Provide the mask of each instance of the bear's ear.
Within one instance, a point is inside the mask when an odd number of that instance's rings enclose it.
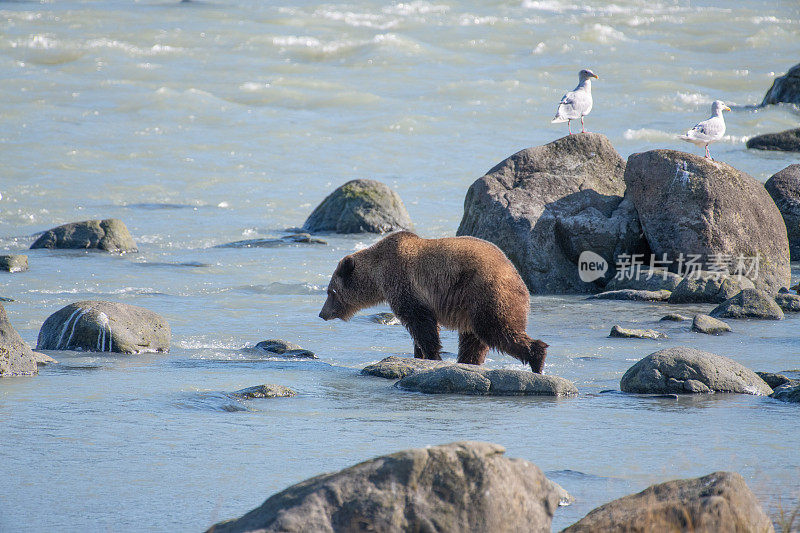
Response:
[[[350,256],[348,256],[343,259],[340,270],[340,274],[344,282],[347,282],[351,276],[355,268],[355,260]]]

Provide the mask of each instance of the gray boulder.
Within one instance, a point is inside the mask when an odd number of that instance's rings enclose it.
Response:
[[[696,271],[686,276],[671,294],[668,301],[675,304],[688,303],[721,303],[737,294],[743,290],[754,288],[753,282],[745,277],[731,276],[717,272]]]
[[[38,338],[37,349],[62,350],[79,350],[133,354],[147,352],[168,352],[171,332],[166,320],[156,313],[141,307],[120,303],[104,301],[82,301],[68,305],[48,317],[42,325]]]
[[[361,370],[361,374],[369,376],[379,377],[387,379],[400,379],[410,375],[418,371],[428,370],[438,367],[453,364],[448,362],[435,360],[430,360],[415,358],[406,358],[394,356],[390,356],[378,362],[367,366]]]
[[[746,147],[750,149],[754,149],[776,151],[781,151],[800,152],[800,128],[773,133],[769,133],[755,136],[747,140]]]
[[[647,356],[631,367],[621,379],[620,387],[623,392],[649,394],[726,392],[759,395],[769,395],[773,390],[756,374],[739,363],[725,357],[683,346],[678,346],[661,350]]]
[[[71,223],[56,227],[45,232],[31,245],[31,249],[45,248],[72,249],[99,249],[104,251],[121,253],[130,252],[137,252],[137,246],[124,223],[117,219],[106,219],[104,220],[93,220]]]
[[[303,225],[303,230],[310,233],[323,232],[348,233],[382,233],[412,228],[412,223],[404,205],[398,194],[385,184],[373,180],[359,179],[350,181],[341,186],[323,200],[321,204],[312,212]]]
[[[0,304],[0,377],[34,375],[38,373],[37,360],[35,354],[30,347],[13,327],[10,322],[4,307]]]
[[[774,299],[764,292],[756,289],[746,289],[722,303],[709,313],[711,316],[717,318],[729,318],[740,319],[747,318],[756,319],[779,320],[784,319],[784,313]]]
[[[28,257],[25,255],[9,254],[11,255],[0,255],[0,270],[1,270],[13,273],[28,271]]]
[[[628,289],[651,291],[673,291],[679,285],[683,278],[677,274],[660,268],[651,269],[649,268],[632,268],[629,273],[626,271],[620,272],[606,284],[605,291],[612,291]]]
[[[800,259],[800,164],[792,164],[770,177],[765,184],[765,188],[772,198],[781,213],[786,227],[792,261]]]
[[[658,290],[654,291],[648,290],[622,289],[607,291],[590,296],[586,299],[622,300],[633,301],[666,301],[670,298],[671,292],[667,290]]]
[[[731,327],[725,322],[704,314],[698,314],[694,316],[692,327],[692,331],[706,334],[717,335],[731,331]]]
[[[695,260],[706,270],[718,270],[749,277],[756,287],[773,294],[788,284],[790,276],[788,240],[783,218],[762,184],[747,174],[721,162],[673,150],[653,150],[629,156],[625,172],[626,193],[630,196],[637,210],[642,229],[652,252],[660,259],[666,259],[675,270],[681,261]]]
[[[296,396],[296,392],[289,388],[281,385],[271,384],[264,384],[242,389],[232,393],[229,395],[243,400],[256,399],[286,397],[291,397]]]
[[[784,313],[790,312],[793,313],[800,312],[800,295],[785,292],[776,294],[775,301]]]
[[[764,380],[773,390],[787,384],[793,387],[800,385],[800,380],[794,380],[782,374],[778,373],[760,372],[755,373]]]
[[[800,104],[800,64],[796,64],[784,75],[776,78],[771,87],[766,93],[761,106],[780,103],[785,103]]]
[[[800,384],[795,383],[793,384],[786,384],[779,387],[771,394],[772,398],[787,402],[796,403],[800,403]]]
[[[685,321],[690,319],[690,317],[677,313],[669,313],[661,318],[660,321],[667,321],[678,322]]]
[[[279,339],[269,339],[260,342],[255,345],[256,349],[267,351],[272,354],[281,355],[282,357],[300,359],[319,359],[313,352],[303,348],[296,344]]]
[[[456,234],[476,236],[496,244],[516,266],[529,289],[535,293],[579,293],[596,292],[613,273],[616,256],[623,253],[640,253],[645,246],[633,204],[622,197],[625,187],[622,179],[625,163],[606,137],[599,134],[588,133],[564,137],[549,144],[520,151],[502,162],[472,184],[466,195],[463,216]],[[604,276],[591,282],[581,281],[577,261],[583,251],[598,254],[609,268]]]
[[[667,338],[667,334],[650,329],[633,329],[623,328],[618,325],[614,325],[608,337],[617,338],[629,338],[654,339],[654,340]]]
[[[463,364],[448,364],[434,369],[416,372],[398,381],[395,385],[401,389],[431,394],[511,395],[527,395],[568,396],[575,395],[579,392],[573,383],[561,377],[544,375],[526,371],[502,369],[489,369],[479,366]]]
[[[523,460],[505,458],[503,446],[478,442],[458,442],[452,444],[407,450],[369,460],[335,473],[321,475],[304,481],[270,497],[262,506],[237,519],[216,524],[208,531],[216,533],[254,531],[265,532],[302,532],[375,531],[394,533],[413,531],[424,532],[445,532],[484,531],[503,532],[524,531],[533,533],[550,531],[553,513],[558,507],[559,495],[554,486],[535,465]]]
[[[704,477],[671,481],[651,486],[640,493],[623,497],[595,509],[578,522],[563,530],[562,533],[628,532],[656,532],[689,531],[696,533],[750,533],[755,532],[774,533],[774,527],[740,474],[732,472],[716,472]]]

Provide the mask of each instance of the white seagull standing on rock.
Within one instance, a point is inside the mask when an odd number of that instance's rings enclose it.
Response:
[[[722,139],[726,131],[726,127],[722,112],[732,110],[720,100],[715,100],[712,105],[712,116],[708,119],[697,124],[684,135],[678,137],[681,139],[699,146],[705,146],[705,158],[711,158],[708,146],[712,142]]]
[[[568,130],[570,135],[572,134],[570,125],[571,120],[580,118],[582,127],[582,132],[585,132],[584,122],[583,117],[589,114],[592,108],[593,102],[591,92],[591,78],[600,79],[597,75],[590,70],[584,69],[579,72],[579,83],[573,91],[568,92],[563,96],[558,108],[555,116],[551,123],[559,123],[568,122]]]

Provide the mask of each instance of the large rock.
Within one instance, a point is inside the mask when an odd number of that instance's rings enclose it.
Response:
[[[766,93],[761,105],[767,105],[781,103],[787,103],[800,104],[800,64],[796,64],[786,74],[775,79],[771,87]]]
[[[652,394],[725,392],[759,395],[769,395],[773,390],[756,374],[739,363],[725,357],[683,346],[678,346],[661,350],[647,356],[631,367],[621,379],[620,386],[622,392]]]
[[[93,220],[71,223],[56,227],[45,232],[31,245],[31,249],[44,248],[77,249],[98,249],[110,252],[137,252],[137,246],[124,223],[117,219],[106,219],[104,220]]]
[[[451,364],[428,370],[415,372],[397,382],[396,386],[401,389],[431,394],[513,395],[575,396],[579,392],[573,383],[561,377],[539,374],[527,371],[504,369],[489,369],[479,366],[463,364]]]
[[[666,261],[673,271],[683,262],[685,269],[690,261],[701,264],[705,270],[720,270],[749,277],[756,287],[773,294],[788,284],[790,275],[788,242],[783,218],[763,185],[750,176],[726,164],[690,154],[671,150],[654,150],[629,156],[625,172],[626,189],[636,208],[644,234],[655,257]]]
[[[32,350],[10,323],[4,307],[0,304],[0,377],[13,376],[34,375],[38,373],[37,360]]]
[[[457,234],[475,236],[492,242],[502,249],[517,268],[531,291],[535,293],[575,293],[596,292],[613,273],[616,256],[625,253],[640,253],[645,245],[633,205],[622,197],[625,189],[623,178],[625,163],[604,135],[588,133],[564,137],[549,144],[520,151],[502,162],[472,184],[466,195],[463,216]],[[578,260],[582,252],[596,252],[609,266],[604,276],[592,282],[581,281],[578,269]]]
[[[780,211],[786,227],[790,250],[791,260],[800,260],[800,164],[793,164],[778,172],[767,180],[765,187]]]
[[[550,532],[553,513],[558,506],[559,495],[555,487],[536,466],[524,460],[505,458],[503,446],[477,442],[459,442],[452,444],[407,450],[369,460],[335,473],[321,475],[304,481],[270,497],[258,508],[237,519],[216,524],[208,532],[221,533],[252,531],[267,532],[299,532],[376,531],[389,533],[490,531],[495,532]]]
[[[8,255],[0,255],[0,270],[1,270],[13,273],[28,271],[28,257],[25,255],[10,254]]]
[[[614,325],[608,337],[617,338],[628,338],[651,339],[655,340],[667,338],[667,335],[661,332],[651,329],[637,329],[623,328],[618,325]]]
[[[748,278],[740,276],[731,276],[717,272],[696,271],[686,276],[670,295],[668,301],[675,304],[686,303],[721,303],[737,294],[743,290],[754,288],[753,282]]]
[[[123,353],[130,354],[146,352],[168,352],[171,334],[169,324],[159,315],[141,307],[120,303],[104,301],[82,301],[68,305],[47,318],[39,331],[37,349],[64,350],[79,350]]]
[[[696,332],[713,335],[719,335],[723,333],[731,331],[731,327],[725,322],[704,314],[698,314],[694,316],[692,327],[691,329]]]
[[[360,179],[347,182],[332,193],[315,209],[304,223],[303,230],[309,232],[362,233],[382,233],[411,228],[411,220],[402,201],[397,193],[386,185],[375,180]]]
[[[764,292],[756,289],[745,289],[733,297],[718,305],[715,309],[710,312],[710,316],[717,318],[729,318],[740,319],[749,318],[756,319],[779,320],[784,319],[784,314],[780,307],[772,297]]]
[[[754,149],[776,151],[787,151],[796,152],[800,151],[800,128],[774,133],[769,133],[755,136],[747,140],[746,147],[750,149]]]
[[[376,363],[370,364],[361,370],[361,374],[369,376],[379,377],[387,379],[401,379],[418,371],[428,370],[439,367],[452,364],[449,362],[416,358],[406,358],[394,356],[389,356]]]
[[[704,477],[671,481],[651,486],[640,493],[623,497],[595,509],[578,522],[562,531],[562,533],[624,532],[631,533],[691,531],[695,533],[750,533],[755,532],[774,533],[773,525],[742,477],[735,472],[716,472]]]

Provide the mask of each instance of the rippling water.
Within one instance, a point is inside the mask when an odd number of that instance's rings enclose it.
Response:
[[[350,323],[325,323],[317,318],[328,277],[340,256],[375,241],[372,236],[328,237],[329,245],[242,249],[212,247],[241,239],[276,237],[298,225],[330,190],[350,178],[367,177],[386,181],[401,194],[420,234],[431,237],[455,234],[468,185],[516,150],[554,140],[567,128],[549,123],[561,94],[575,86],[580,67],[598,72],[588,129],[606,134],[623,156],[661,146],[701,153],[675,136],[707,116],[713,99],[731,104],[727,136],[711,153],[762,180],[793,162],[797,155],[746,151],[744,141],[752,135],[796,127],[799,114],[791,106],[755,107],[775,77],[797,62],[800,9],[796,1],[453,1],[293,3],[210,1],[0,2],[0,157],[0,251],[24,252],[37,232],[71,221],[115,216],[127,222],[141,253],[121,256],[65,251],[29,251],[31,271],[2,277],[1,294],[17,301],[5,305],[13,323],[31,345],[45,317],[73,300],[101,298],[141,305],[166,316],[173,329],[172,353],[134,357],[54,352],[61,365],[43,369],[38,377],[0,382],[0,493],[0,529],[11,531],[80,530],[197,530],[255,507],[271,493],[310,476],[403,448],[468,439],[490,440],[539,465],[579,499],[556,515],[555,527],[566,526],[600,503],[670,477],[703,475],[719,468],[740,471],[769,508],[797,496],[796,407],[762,398],[722,395],[674,400],[633,398],[610,392],[631,363],[663,346],[688,344],[732,357],[757,370],[779,371],[799,368],[796,317],[779,323],[735,322],[733,334],[719,338],[694,336],[684,325],[656,325],[666,306],[535,296],[529,331],[552,345],[546,371],[574,380],[583,393],[576,399],[429,397],[398,392],[385,381],[359,377],[356,369],[386,355],[411,351],[406,331],[356,318]],[[284,338],[316,351],[321,361],[284,361],[260,358],[249,347],[270,336]],[[239,403],[224,393],[267,381],[291,386],[300,393],[296,398]],[[671,336],[666,342],[606,339],[613,323],[661,328]],[[511,358],[495,354],[488,365],[518,367]],[[456,336],[444,335],[445,350],[456,352]],[[671,310],[707,311],[710,306],[678,307]]]

